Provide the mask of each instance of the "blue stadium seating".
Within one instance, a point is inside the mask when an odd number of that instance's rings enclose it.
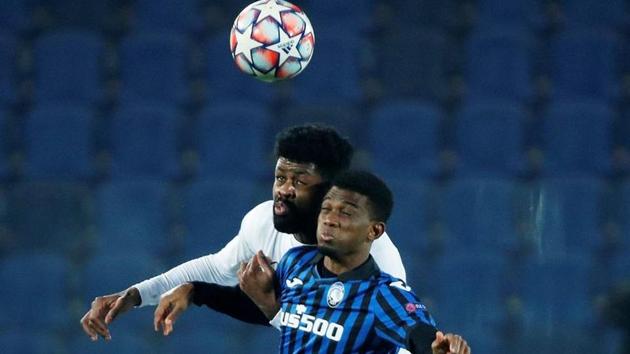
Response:
[[[630,254],[630,180],[626,180],[622,185],[621,194],[621,204],[619,207],[619,214],[617,219],[620,224],[620,244],[626,258],[630,258],[630,257],[626,257]]]
[[[84,106],[76,105],[59,104],[43,104],[37,107],[26,117],[25,128],[25,174],[27,178],[38,180],[46,179],[69,180],[79,180],[87,178],[93,175],[92,166],[92,151],[93,145],[92,132],[94,117],[93,111]]]
[[[168,237],[171,218],[169,211],[169,184],[158,180],[121,180],[109,182],[100,186],[96,193],[95,202],[95,216],[98,250],[118,252],[120,250],[143,250],[154,255],[162,255],[170,246]]]
[[[568,30],[560,33],[551,39],[550,48],[550,65],[549,69],[552,86],[552,97],[557,98],[579,98],[610,99],[618,96],[618,82],[617,78],[619,67],[619,56],[618,39],[614,33],[603,30],[588,29],[590,30]]]
[[[448,92],[446,74],[452,65],[453,57],[449,55],[449,43],[447,37],[439,30],[413,29],[386,35],[378,41],[372,49],[372,55],[375,63],[372,69],[374,77],[380,84],[383,96],[387,98],[410,98],[439,99],[444,98]],[[409,78],[423,78],[417,80]]]
[[[357,149],[363,148],[365,144],[365,122],[355,104],[347,104],[338,103],[334,105],[320,104],[293,104],[281,109],[280,117],[274,120],[272,124],[274,132],[278,132],[287,127],[300,124],[313,123],[318,123],[334,127],[343,136],[347,137]]]
[[[438,160],[439,126],[441,118],[441,113],[435,105],[418,102],[411,102],[397,102],[385,103],[375,108],[371,116],[367,134],[369,151],[373,160],[372,166],[375,171],[386,178],[407,177],[432,177],[438,172]]]
[[[3,352],[15,354],[44,354],[58,352],[59,348],[62,347],[60,340],[46,331],[38,330],[33,331],[13,329],[12,330],[0,332],[0,348],[2,348]]]
[[[292,80],[292,97],[298,104],[313,103],[333,105],[339,103],[344,104],[350,102],[356,102],[362,98],[362,89],[361,82],[362,66],[366,65],[362,62],[365,45],[359,35],[346,29],[347,24],[342,25],[319,28],[316,35],[316,48],[309,66],[300,74],[299,79]]]
[[[132,27],[134,31],[139,32],[164,31],[164,30],[178,32],[183,34],[199,32],[203,26],[201,16],[200,1],[196,0],[183,0],[175,2],[167,0],[139,0],[134,2],[133,9]]]
[[[251,340],[246,341],[247,348],[246,352],[255,352],[274,353],[279,351],[280,343],[280,334],[272,328],[266,328],[258,326],[257,327],[247,326],[248,335]]]
[[[503,319],[505,308],[504,290],[506,273],[506,268],[504,260],[492,256],[467,252],[465,253],[450,252],[447,256],[439,258],[435,264],[431,264],[426,281],[426,292],[432,300],[429,310],[435,318],[440,328],[456,333],[463,333],[472,348],[478,345],[488,347],[492,344],[485,342],[483,338],[466,335],[478,328],[499,328]]]
[[[31,13],[33,2],[29,0],[6,0],[1,2],[0,3],[0,30],[6,31],[16,34],[29,28],[33,24]]]
[[[611,0],[604,2],[593,0],[561,0],[560,5],[564,20],[564,24],[569,28],[601,28],[618,29],[625,25],[627,20],[626,16],[627,10],[627,4],[622,0]]]
[[[139,101],[158,102],[174,104],[185,104],[190,98],[189,86],[187,80],[187,66],[190,60],[187,38],[180,34],[164,31],[130,35],[124,38],[120,47],[120,58],[121,84],[120,101],[125,102],[135,102]]]
[[[443,227],[444,248],[449,251],[467,251],[492,254],[502,257],[507,251],[516,249],[518,245],[516,212],[518,185],[507,179],[468,179],[456,179],[448,183],[440,195],[439,210],[439,216]]]
[[[595,314],[595,306],[589,290],[590,282],[591,260],[587,257],[573,256],[560,259],[548,259],[543,262],[531,262],[523,266],[523,275],[518,277],[521,281],[520,297],[523,305],[523,311],[522,315],[524,327],[526,331],[538,328],[545,328],[552,331],[556,329],[568,328],[572,326],[576,328],[585,327],[593,322]],[[572,296],[566,296],[569,291]]]
[[[608,105],[602,102],[574,99],[576,100],[559,100],[551,103],[546,112],[542,129],[544,161],[542,168],[543,174],[552,176],[575,175],[604,175],[610,171],[611,167],[612,124],[613,120],[611,109]]]
[[[458,2],[453,0],[391,0],[386,2],[382,1],[379,3],[384,6],[379,8],[375,12],[375,21],[377,25],[381,25],[384,29],[393,28],[400,31],[408,30],[410,28],[431,28],[445,30],[449,30],[455,28],[460,25]]]
[[[498,176],[509,177],[518,175],[525,170],[526,164],[524,155],[525,139],[524,125],[526,121],[526,113],[522,106],[509,101],[495,100],[478,100],[464,105],[456,115],[455,124],[455,139],[456,149],[459,159],[456,174],[466,176]]]
[[[374,10],[375,0],[367,0],[359,2],[338,2],[340,3],[312,0],[307,0],[297,5],[305,12],[312,24],[318,24],[318,29],[330,26],[343,25],[351,32],[353,29],[362,30],[369,28],[372,14]]]
[[[529,192],[530,196],[527,202],[529,206],[523,221],[528,227],[525,237],[534,248],[534,256],[540,259],[559,259],[574,255],[590,255],[602,244],[602,232],[601,227],[603,210],[602,206],[604,187],[602,180],[593,178],[551,178],[541,180],[541,182],[532,186]]]
[[[386,181],[392,191],[394,199],[394,208],[391,216],[387,224],[387,231],[390,237],[399,250],[404,261],[417,258],[419,254],[425,252],[432,246],[431,233],[432,207],[432,193],[435,193],[434,187],[430,181],[411,178],[406,179],[389,179]],[[413,274],[408,274],[408,280],[411,284],[415,284],[411,280]]]
[[[268,130],[272,120],[267,111],[267,106],[251,102],[231,100],[220,103],[207,105],[198,117],[194,130],[195,142],[199,155],[199,175],[206,177],[255,177],[263,175],[268,176],[275,164],[269,158],[273,144],[267,137]]]
[[[0,31],[0,103],[2,105],[13,102],[16,98],[17,95],[16,90],[16,69],[17,47],[15,39],[11,36]]]
[[[103,95],[101,82],[103,73],[102,64],[104,53],[104,45],[102,39],[96,34],[88,31],[72,30],[61,30],[63,31],[50,32],[37,40],[34,46],[35,74],[35,99],[38,104],[51,101],[67,103],[77,103],[92,104],[97,102]]]
[[[225,353],[242,353],[249,352],[250,345],[254,343],[262,348],[267,348],[264,343],[254,342],[253,333],[264,331],[268,336],[267,341],[274,342],[274,336],[279,336],[279,332],[272,328],[251,325],[247,325],[223,314],[218,313],[205,307],[191,306],[178,320],[174,327],[174,332],[167,337],[160,336],[155,340],[156,346],[160,348],[159,354],[175,354],[183,352],[193,353],[206,351],[210,348],[212,352]]]
[[[5,306],[1,316],[2,320],[0,327],[24,330],[62,330],[67,323],[66,314],[69,308],[69,296],[71,289],[69,285],[70,265],[63,257],[44,252],[42,253],[30,252],[28,253],[16,253],[0,261],[0,280],[11,287],[11,291],[4,291],[0,293],[0,299]]]
[[[204,77],[207,87],[205,100],[211,104],[227,100],[241,99],[249,101],[269,103],[274,99],[278,85],[270,85],[268,83],[257,80],[239,71],[232,59],[230,52],[230,47],[227,36],[223,33],[213,36],[205,43],[205,66],[206,74]]]
[[[95,354],[109,354],[113,353],[120,354],[151,353],[156,353],[158,350],[146,337],[130,329],[120,330],[116,331],[116,321],[111,328],[112,341],[106,341],[99,338],[98,342],[93,342],[86,336],[78,336],[72,339],[68,345],[70,353]],[[126,322],[126,317],[130,314],[123,314],[119,320],[121,322]],[[146,326],[152,323],[151,317],[147,317],[144,325]]]
[[[465,79],[467,83],[467,98],[500,98],[523,101],[533,96],[534,42],[528,32],[513,26],[498,26],[496,27],[486,27],[482,30],[474,31],[468,39],[466,44]]]
[[[498,25],[503,26],[507,25],[536,30],[542,29],[545,22],[541,4],[537,2],[522,0],[503,1],[499,0],[478,0],[477,6],[475,26],[479,29],[484,28],[491,28]]]
[[[42,17],[42,12],[45,12],[47,17],[50,17],[50,21],[54,23],[57,28],[79,28],[100,31],[104,29],[109,29],[113,21],[117,7],[121,5],[121,2],[117,0],[92,1],[54,0],[27,0],[27,3],[37,3],[39,9],[37,9],[37,15]]]
[[[195,182],[184,190],[183,196],[183,219],[186,230],[184,238],[184,254],[186,258],[194,257],[217,252],[238,233],[241,221],[245,214],[254,206],[253,201],[254,187],[252,181],[244,179],[232,179],[228,180],[210,179]]]
[[[8,157],[9,147],[9,134],[7,133],[8,129],[8,115],[5,110],[0,109],[0,179],[6,177],[9,171]]]
[[[89,208],[89,191],[85,185],[75,182],[43,182],[22,182],[11,186],[7,193],[7,199],[8,203],[7,214],[8,225],[16,244],[14,250],[45,250],[57,252],[79,252],[85,245],[90,221]]]
[[[112,165],[111,172],[112,176],[116,178],[143,177],[152,177],[156,178],[176,176],[179,172],[177,137],[179,132],[181,120],[179,113],[173,106],[160,104],[137,104],[124,105],[115,112],[110,123]]]

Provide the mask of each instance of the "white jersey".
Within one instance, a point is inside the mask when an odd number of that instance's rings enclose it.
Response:
[[[238,234],[218,252],[197,258],[179,265],[164,273],[134,285],[139,290],[142,301],[141,306],[158,304],[162,294],[185,282],[200,281],[229,286],[238,284],[237,272],[241,263],[249,261],[259,249],[267,256],[277,263],[290,248],[304,245],[295,239],[294,235],[280,232],[274,228],[273,219],[273,201],[269,200],[260,204],[248,212],[243,219]],[[381,270],[406,281],[406,276],[399,252],[386,233],[372,244],[371,253]]]

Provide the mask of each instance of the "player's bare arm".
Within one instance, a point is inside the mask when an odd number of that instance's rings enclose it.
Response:
[[[242,264],[238,274],[239,278],[239,285],[242,291],[247,294],[265,315],[268,319],[272,319],[280,309],[280,305],[276,297],[274,286],[274,282],[275,272],[271,266],[269,259],[264,255],[262,251],[258,251],[254,257],[247,263]]]
[[[118,293],[96,297],[91,304],[91,307],[82,318],[80,322],[84,331],[93,341],[97,340],[99,336],[107,340],[111,340],[111,334],[108,327],[110,323],[114,321],[118,315],[128,311],[134,307],[140,304],[141,300],[140,295],[137,289],[133,287]]]
[[[161,328],[164,336],[169,335],[173,331],[176,320],[189,306],[193,295],[194,287],[192,283],[186,283],[172,289],[172,290],[162,295],[161,299],[154,313],[154,329],[157,333]]]

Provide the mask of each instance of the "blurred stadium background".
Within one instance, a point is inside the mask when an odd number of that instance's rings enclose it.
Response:
[[[628,1],[618,0],[428,0],[293,1],[312,19],[317,41],[311,65],[298,78],[276,85],[263,84],[236,72],[228,50],[228,35],[233,19],[250,0],[169,0],[1,0],[0,5],[0,215],[0,351],[4,353],[139,353],[274,352],[278,340],[273,330],[245,325],[199,308],[185,314],[171,339],[152,333],[152,308],[126,315],[112,326],[113,342],[92,344],[83,334],[78,322],[94,296],[114,292],[190,258],[216,250],[236,233],[242,214],[271,195],[272,144],[275,131],[295,123],[320,120],[338,127],[359,149],[356,165],[375,170],[393,186],[397,203],[389,232],[402,253],[410,283],[423,298],[443,328],[465,335],[475,353],[618,353],[622,336],[600,315],[608,290],[630,276],[630,85]]]

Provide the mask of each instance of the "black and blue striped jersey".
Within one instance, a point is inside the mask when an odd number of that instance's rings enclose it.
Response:
[[[294,248],[287,252],[278,265],[277,270],[281,308],[279,315],[281,335],[281,353],[394,353],[399,348],[408,347],[410,330],[419,326],[428,328],[431,334],[435,332],[435,322],[425,307],[411,290],[403,281],[382,272],[370,255],[366,262],[352,271],[337,276],[325,277],[320,275],[318,264],[323,262],[323,256],[314,246]]]

